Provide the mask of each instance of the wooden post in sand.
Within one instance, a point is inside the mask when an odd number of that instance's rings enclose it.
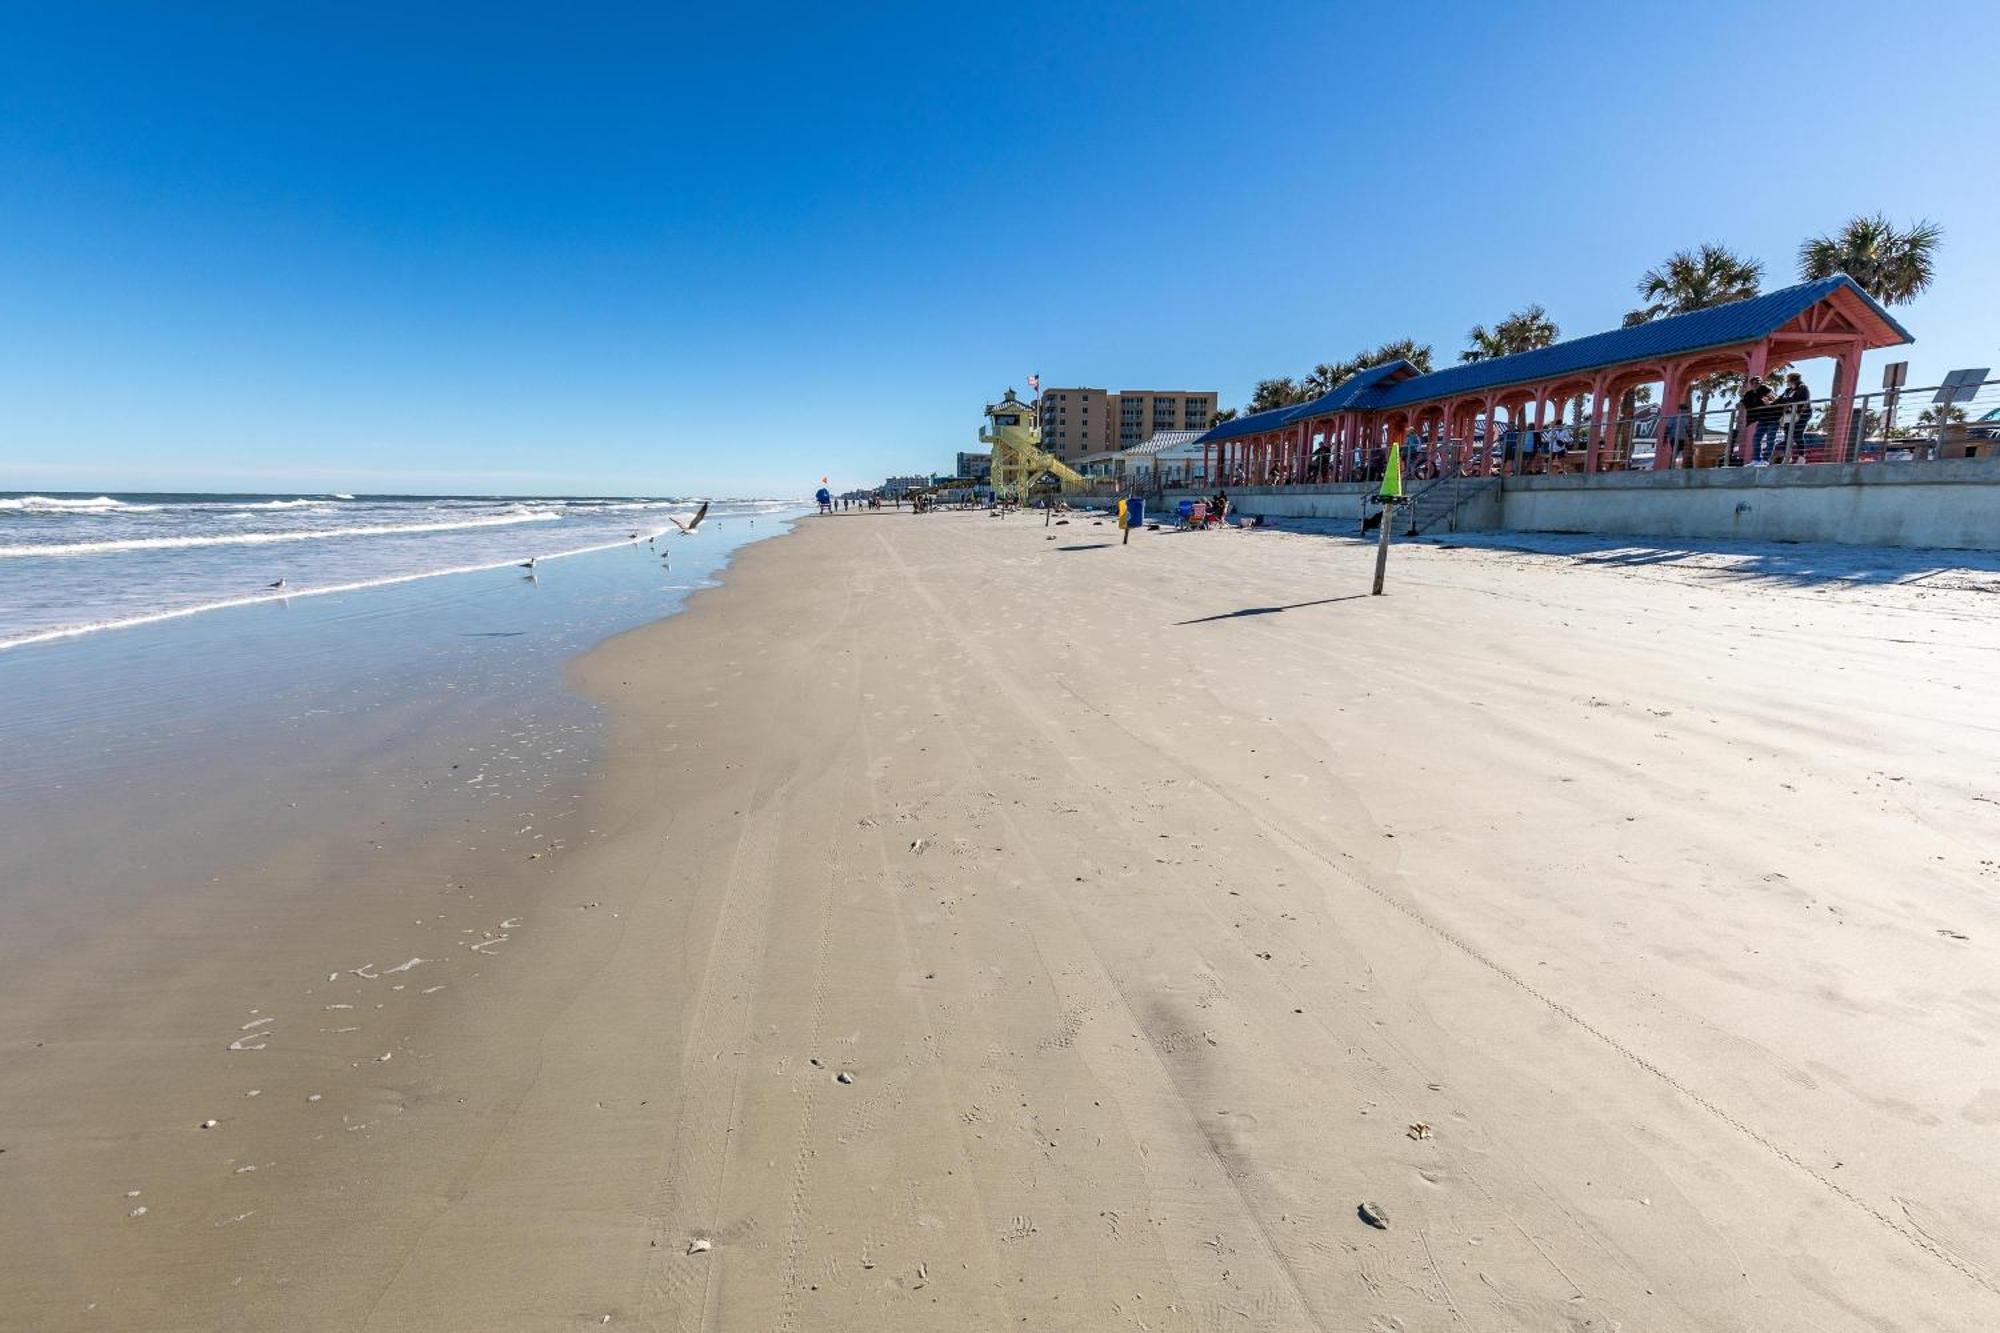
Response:
[[[1382,595],[1384,591],[1385,576],[1393,523],[1394,503],[1384,498],[1381,509],[1379,541],[1371,595]]]
[[[1403,443],[1391,441],[1387,450],[1384,476],[1378,498],[1381,508],[1379,541],[1371,595],[1383,595],[1387,561],[1396,506],[1403,501],[1401,462]]]

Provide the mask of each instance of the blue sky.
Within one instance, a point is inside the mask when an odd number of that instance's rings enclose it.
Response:
[[[1841,2],[1806,5],[1194,5],[621,7],[615,6],[16,6],[0,29],[0,489],[281,489],[779,493],[939,467],[974,442],[981,404],[1037,369],[1050,384],[1215,389],[1240,404],[1254,382],[1408,333],[1455,357],[1468,327],[1540,300],[1570,334],[1616,325],[1640,273],[1675,249],[1714,239],[1767,262],[1769,287],[1791,279],[1798,241],[1867,209],[1947,227],[1938,285],[1898,315],[1913,331],[1912,384],[1958,366],[2000,364],[2000,212],[1983,60],[2000,42],[2000,5],[1943,3],[1882,7]]]

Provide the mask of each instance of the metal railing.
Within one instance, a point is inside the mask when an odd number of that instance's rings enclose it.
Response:
[[[1663,442],[1672,451],[1667,467],[1686,468],[1866,463],[1988,456],[2000,453],[2000,379],[1988,379],[1952,404],[1936,404],[1938,386],[1863,393],[1849,398],[1844,431],[1836,431],[1840,417],[1833,399],[1823,397],[1747,410],[1732,397],[1719,402],[1697,396],[1678,411],[1663,413],[1652,404],[1612,422],[1597,461],[1598,470],[1653,469]],[[1590,426],[1572,423],[1560,428],[1501,430],[1492,450],[1494,470],[1512,475],[1580,470],[1590,444]],[[1482,469],[1488,452],[1482,439],[1473,445]]]

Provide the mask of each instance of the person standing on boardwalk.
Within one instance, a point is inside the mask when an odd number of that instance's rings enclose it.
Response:
[[[1791,372],[1786,375],[1784,390],[1776,398],[1776,406],[1782,420],[1782,442],[1786,461],[1794,461],[1803,450],[1804,435],[1810,415],[1810,393],[1798,372]]]
[[[1752,458],[1746,461],[1767,462],[1777,431],[1778,415],[1770,406],[1773,396],[1772,388],[1758,375],[1749,378],[1739,403],[1752,429]]]

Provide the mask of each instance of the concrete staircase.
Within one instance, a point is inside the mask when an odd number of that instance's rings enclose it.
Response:
[[[1397,515],[1397,525],[1410,535],[1439,531],[1456,531],[1458,518],[1465,505],[1480,497],[1498,491],[1500,484],[1499,477],[1460,475],[1436,480],[1415,492]]]

